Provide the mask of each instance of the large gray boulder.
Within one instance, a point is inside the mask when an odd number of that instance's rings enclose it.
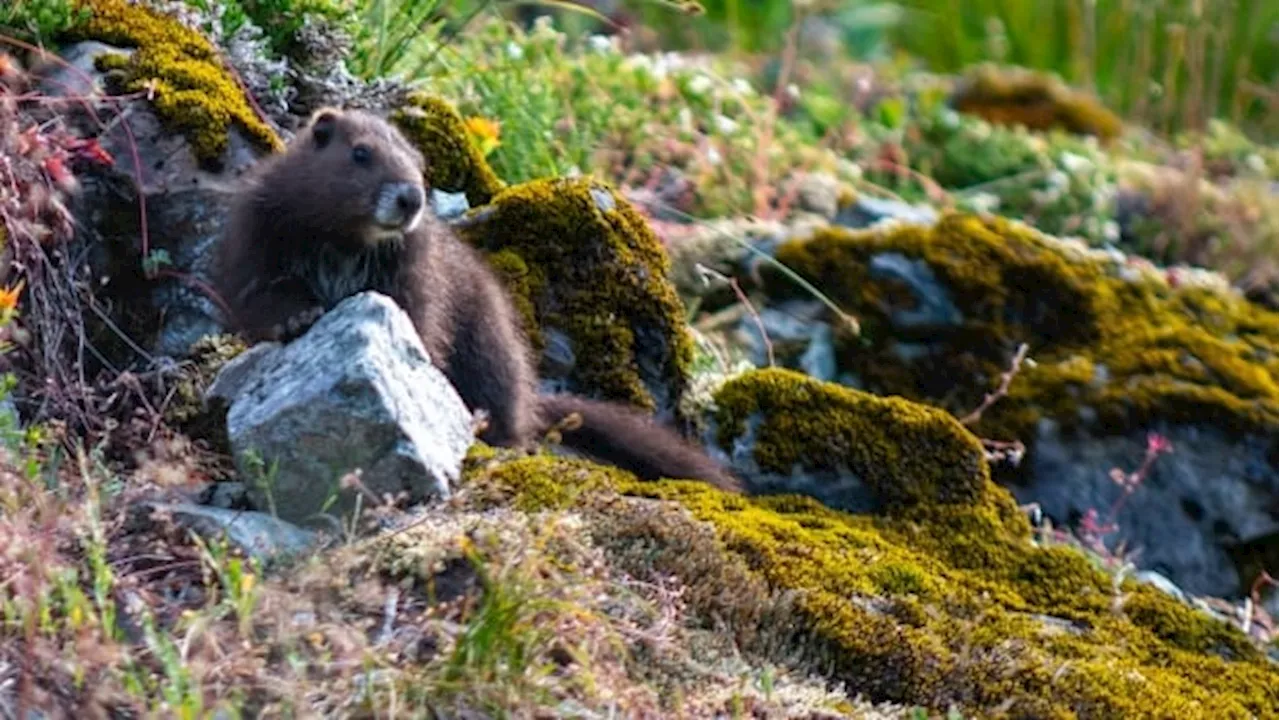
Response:
[[[389,298],[373,291],[347,298],[315,323],[307,333],[287,344],[261,343],[226,365],[210,387],[205,399],[226,402],[228,437],[252,504],[290,522],[311,524],[319,515],[342,516],[353,509],[360,494],[364,508],[388,495],[406,494],[409,501],[448,496],[474,437],[472,417],[450,382],[431,362],[407,314]],[[342,480],[359,470],[361,490]]]

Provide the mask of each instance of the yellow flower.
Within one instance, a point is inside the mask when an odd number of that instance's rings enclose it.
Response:
[[[4,289],[0,289],[0,314],[7,314],[12,312],[16,309],[19,297],[24,285],[24,281],[20,280],[17,284],[10,288]]]
[[[500,124],[490,119],[479,116],[473,116],[466,119],[465,123],[467,130],[483,155],[487,156],[500,145]]]

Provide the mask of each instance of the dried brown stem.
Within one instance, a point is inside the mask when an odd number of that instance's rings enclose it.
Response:
[[[1007,395],[1011,382],[1024,362],[1029,347],[1027,343],[1022,343],[1015,354],[1009,369],[1001,375],[1001,383],[995,391],[986,395],[981,405],[966,416],[960,419],[961,423],[967,426],[972,425],[980,420],[983,413],[1002,397]]]

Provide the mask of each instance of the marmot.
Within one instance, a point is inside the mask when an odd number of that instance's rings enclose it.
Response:
[[[524,446],[574,412],[582,419],[577,428],[561,430],[563,444],[648,479],[663,477],[704,480],[727,490],[740,491],[739,482],[699,449],[644,414],[621,405],[564,394],[539,395],[534,361],[508,293],[482,256],[433,215],[427,202],[423,155],[389,122],[371,112],[325,108],[316,111],[283,153],[265,159],[246,175],[246,188],[234,199],[216,257],[215,285],[232,314],[228,325],[251,341],[292,339],[344,298],[369,289],[385,294],[407,311],[433,362],[444,372],[469,408],[489,415],[480,439],[498,446]]]

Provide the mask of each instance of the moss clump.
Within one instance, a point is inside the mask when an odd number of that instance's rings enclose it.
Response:
[[[203,338],[192,346],[189,359],[180,366],[174,387],[173,401],[166,406],[165,419],[192,436],[209,439],[218,448],[228,448],[224,418],[226,409],[217,403],[212,407],[205,407],[204,394],[222,367],[247,349],[243,341],[233,335],[216,335]]]
[[[1105,140],[1113,139],[1123,131],[1123,124],[1119,117],[1103,106],[1097,99],[1068,87],[1053,75],[1017,68],[1002,68],[988,64],[977,67],[967,75],[951,102],[958,111],[976,115],[994,124],[1017,125],[1040,131],[1062,128],[1074,133],[1093,135]]]
[[[240,87],[222,63],[213,45],[199,33],[153,9],[119,0],[78,0],[77,7],[91,10],[88,19],[67,32],[68,37],[98,40],[137,49],[128,59],[111,56],[99,60],[104,69],[118,69],[124,74],[123,92],[151,91],[155,108],[162,121],[185,134],[199,160],[205,162],[217,160],[227,147],[229,128],[234,121],[255,142],[272,151],[283,150],[282,140],[254,112]]]
[[[802,496],[743,498],[695,482],[640,482],[623,473],[578,460],[538,457],[507,463],[496,457],[467,471],[463,490],[533,509],[571,505],[601,528],[602,545],[639,575],[660,570],[697,589],[697,609],[730,614],[734,632],[751,638],[753,629],[779,641],[778,628],[787,628],[791,644],[773,648],[780,654],[796,653],[850,690],[875,700],[917,704],[939,711],[954,703],[966,713],[984,717],[1241,718],[1275,714],[1280,687],[1273,666],[1237,630],[1129,579],[1113,594],[1112,582],[1073,547],[1035,547],[1007,494],[988,483],[971,503],[921,503],[899,514],[862,517],[832,510]],[[737,598],[726,596],[725,578],[750,591]],[[636,505],[638,498],[666,501],[660,506]],[[663,522],[627,520],[661,515]],[[753,644],[754,651],[766,651],[770,643]]]
[[[683,307],[668,278],[669,258],[644,219],[613,189],[586,177],[534,181],[500,191],[486,207],[476,208],[458,228],[464,238],[488,254],[493,265],[510,284],[535,349],[542,351],[552,329],[567,338],[574,356],[567,383],[576,391],[649,409],[673,407],[685,387],[693,353],[693,341],[685,325]]]
[[[1051,418],[1067,429],[1095,427],[1115,434],[1142,427],[1153,420],[1213,422],[1237,432],[1275,434],[1277,419],[1277,315],[1228,292],[1192,282],[1170,283],[1159,273],[1047,236],[1004,218],[948,214],[932,227],[903,226],[884,231],[821,230],[808,240],[791,241],[779,248],[778,259],[818,286],[862,321],[865,345],[847,348],[842,363],[871,391],[939,405],[957,413],[969,412],[996,383],[1019,343],[1027,342],[1036,365],[1020,370],[1006,397],[986,412],[974,430],[983,437],[1030,440],[1040,418]],[[891,253],[922,264],[944,289],[961,318],[946,326],[915,327],[905,320],[918,302],[910,284],[872,269],[873,262]],[[771,289],[781,294],[793,292],[790,283],[770,281]]]
[[[715,394],[717,443],[726,450],[743,434],[754,417],[759,423],[754,430],[753,458],[763,470],[787,474],[797,465],[806,470],[843,470],[863,479],[877,496],[893,507],[924,502],[972,502],[980,496],[989,480],[983,449],[977,439],[945,411],[897,398],[882,398],[834,384],[818,382],[800,373],[778,368],[747,373],[728,382]]]
[[[445,100],[422,93],[415,93],[410,96],[406,105],[395,110],[391,115],[392,120],[425,155],[428,166],[426,179],[429,186],[448,192],[464,192],[470,205],[474,207],[488,203],[505,185],[491,169],[478,148],[471,141],[462,118],[455,108]]]

